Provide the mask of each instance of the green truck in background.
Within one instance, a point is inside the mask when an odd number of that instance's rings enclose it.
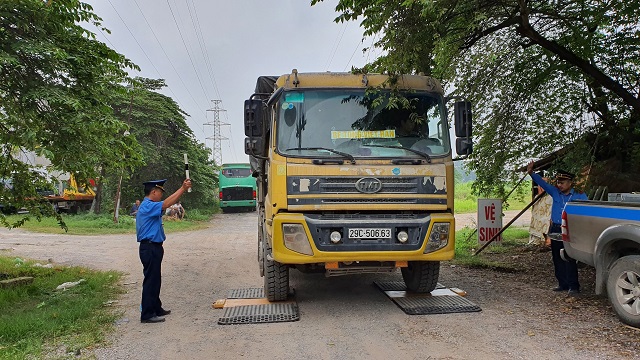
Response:
[[[219,183],[219,191],[220,207],[224,213],[233,210],[245,210],[256,211],[256,189],[257,191],[256,181],[252,174],[251,168],[249,163],[231,163],[227,164],[223,164],[220,170]]]

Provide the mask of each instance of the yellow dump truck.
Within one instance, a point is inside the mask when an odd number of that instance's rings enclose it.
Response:
[[[328,73],[299,73],[295,70],[279,77],[259,76],[255,92],[244,104],[245,152],[250,156],[253,172],[258,184],[258,258],[266,296],[271,301],[286,300],[289,290],[289,269],[295,268],[303,272],[321,271],[331,276],[359,273],[395,272],[399,267],[408,290],[428,293],[437,286],[440,262],[454,257],[454,173],[446,103],[441,85],[433,78],[417,75],[391,76],[375,74]],[[464,101],[453,103],[457,154],[466,156],[471,153],[471,103]]]

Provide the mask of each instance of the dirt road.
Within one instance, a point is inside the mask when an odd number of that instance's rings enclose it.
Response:
[[[371,283],[375,280],[401,280],[401,275],[359,275],[337,278],[326,278],[322,275],[304,275],[292,270],[291,281],[301,313],[300,322],[225,326],[216,324],[223,311],[212,309],[211,303],[224,297],[230,289],[262,286],[256,259],[256,213],[217,214],[208,229],[169,235],[165,248],[162,295],[164,307],[173,310],[164,324],[143,324],[139,322],[139,307],[142,273],[134,236],[70,236],[33,234],[18,230],[0,229],[0,253],[53,261],[58,264],[81,265],[99,269],[115,269],[126,273],[123,285],[127,290],[117,305],[124,314],[108,347],[94,350],[98,359],[304,359],[596,359],[630,359],[640,355],[637,344],[638,332],[623,327],[609,311],[591,311],[603,306],[604,301],[588,297],[584,304],[567,302],[564,296],[549,292],[552,286],[550,265],[543,264],[538,280],[523,280],[519,273],[503,273],[442,264],[441,284],[466,290],[469,298],[484,310],[478,313],[414,316],[407,316]],[[597,345],[602,332],[616,335],[614,344]]]

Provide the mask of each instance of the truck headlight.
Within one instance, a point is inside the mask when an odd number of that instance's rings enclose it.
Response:
[[[428,253],[436,251],[443,248],[443,247],[447,246],[448,242],[449,235],[450,223],[434,223],[426,246],[424,253]]]
[[[397,240],[401,243],[406,243],[409,237],[407,232],[405,231],[399,231],[397,234]]]
[[[303,226],[300,224],[283,224],[282,227],[285,247],[293,251],[307,255],[313,255],[313,252]]]
[[[330,241],[334,244],[336,244],[340,242],[342,237],[341,233],[337,231],[333,231],[330,235]]]

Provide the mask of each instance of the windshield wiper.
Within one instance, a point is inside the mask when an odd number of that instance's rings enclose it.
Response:
[[[406,148],[399,146],[386,145],[372,144],[368,144],[364,146],[366,146],[370,147],[389,148],[400,149],[408,151],[414,153],[423,157],[426,159],[427,163],[431,163],[431,158],[427,153],[420,151],[408,148]]]
[[[353,164],[355,164],[355,158],[351,155],[347,153],[335,150],[330,148],[318,147],[297,147],[293,148],[289,148],[284,151],[297,150],[322,150],[329,151],[329,152],[337,154],[347,159]]]

